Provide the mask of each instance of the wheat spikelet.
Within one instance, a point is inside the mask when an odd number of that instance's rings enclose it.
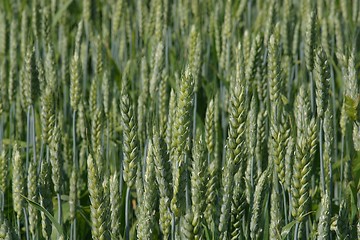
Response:
[[[123,129],[124,157],[123,163],[124,173],[123,177],[129,188],[132,188],[135,182],[136,175],[137,161],[137,153],[138,149],[136,136],[137,132],[136,128],[137,128],[133,112],[133,107],[130,101],[128,94],[124,93],[121,98],[121,105],[122,125]]]
[[[90,200],[91,204],[90,208],[91,212],[90,211],[91,220],[92,238],[95,240],[106,239],[107,231],[106,227],[105,216],[105,207],[103,201],[103,189],[101,184],[97,166],[96,167],[96,162],[90,154],[87,159],[88,175],[88,187]]]
[[[171,180],[171,168],[166,151],[166,146],[164,141],[160,139],[156,130],[154,133],[152,141],[153,151],[152,151],[155,164],[156,181],[157,181],[160,196],[159,209],[160,215],[159,222],[164,238],[168,238],[170,234],[171,218],[169,210],[170,206],[170,186],[169,184]]]
[[[1,220],[0,223],[0,239],[3,240],[10,240],[14,239],[13,236],[12,230],[7,220]]]
[[[77,204],[78,180],[78,174],[77,170],[73,167],[71,171],[71,174],[69,182],[70,186],[69,197],[69,210],[70,220],[73,221],[76,219],[76,212]]]
[[[168,101],[168,95],[167,90],[168,76],[165,70],[164,70],[162,74],[162,77],[160,82],[159,91],[159,98],[158,96],[159,102],[159,118],[160,132],[160,136],[163,138],[167,137],[166,136],[167,127],[168,115],[168,105],[167,107]]]
[[[37,165],[37,164],[32,161],[30,161],[28,170],[27,183],[28,195],[27,197],[31,200],[35,202],[38,202],[38,195],[39,191],[38,186]],[[28,208],[29,228],[32,235],[32,236],[36,236],[36,231],[38,227],[38,210],[30,204],[28,204]]]
[[[194,24],[191,28],[190,32],[189,41],[189,65],[190,71],[193,76],[194,82],[194,92],[198,92],[199,86],[199,75],[201,64],[201,44],[202,44],[200,35],[197,30]]]
[[[8,168],[8,160],[7,160],[5,151],[4,146],[1,146],[0,161],[0,192],[3,194],[5,194],[7,187],[7,177],[9,173]]]
[[[42,162],[41,166],[40,175],[40,180],[39,178],[40,183],[39,192],[40,198],[39,198],[41,206],[45,208],[50,214],[53,214],[53,204],[52,200],[51,181],[51,172],[50,165],[46,160]],[[41,212],[41,222],[42,236],[47,239],[51,238],[52,230],[52,224],[49,218],[48,219],[44,212]]]
[[[71,61],[70,77],[71,81],[70,82],[70,104],[74,111],[78,110],[79,103],[80,99],[80,71],[81,66],[80,68],[79,56],[78,53],[75,53]]]
[[[235,86],[233,86],[230,96],[229,130],[227,142],[227,160],[223,174],[222,185],[222,203],[219,230],[222,239],[227,237],[228,228],[228,224],[230,216],[232,193],[231,189],[233,184],[235,173],[239,171],[242,173],[242,165],[244,161],[246,152],[245,149],[245,129],[246,119],[245,96],[244,86],[241,83],[241,69],[242,57],[240,52],[240,59],[237,64],[236,79]],[[239,46],[239,53],[241,50],[241,46]],[[241,174],[239,178],[243,178]]]
[[[326,109],[327,105],[327,100],[329,95],[328,92],[328,88],[330,76],[328,63],[327,58],[323,49],[319,49],[315,58],[315,75],[316,95],[317,115],[321,120],[324,116],[324,113]]]
[[[330,232],[330,201],[329,197],[330,197],[328,192],[325,192],[322,197],[321,202],[321,211],[319,219],[318,230],[318,234],[317,239],[320,240],[324,240],[329,238]]]
[[[269,174],[273,171],[271,167],[270,167],[261,174],[256,185],[254,193],[254,199],[251,211],[250,231],[250,235],[251,239],[258,239],[260,236],[262,230],[261,227],[260,217],[262,201],[264,200],[264,194],[267,188],[268,182]]]
[[[316,12],[317,11],[313,10],[309,13],[308,12],[306,29],[305,36],[305,45],[304,49],[305,55],[305,60],[308,71],[312,71],[314,67],[316,39],[316,21],[317,17]]]
[[[203,217],[203,213],[205,205],[205,201],[202,198],[205,192],[205,148],[202,137],[199,133],[196,139],[194,145],[192,157],[193,156],[191,175],[191,185],[192,207],[193,218],[192,223],[193,227],[194,239],[201,239],[202,235],[202,228],[201,226]]]
[[[170,92],[169,104],[168,109],[169,109],[167,118],[166,137],[167,148],[170,149],[171,149],[172,144],[173,132],[173,126],[176,114],[176,94],[173,88]]]
[[[20,154],[20,151],[18,145],[19,144],[15,144],[13,148],[12,165],[13,166],[12,173],[12,188],[13,202],[14,210],[18,219],[20,219],[23,215],[23,213],[22,209],[24,205],[24,200],[21,195],[24,195],[26,190],[25,187],[25,179],[23,167],[23,160]]]
[[[8,92],[9,102],[12,103],[15,99],[17,83],[16,78],[17,80],[17,73],[16,75],[17,69],[17,44],[16,46],[17,40],[16,34],[17,30],[17,21],[14,19],[12,19],[10,27],[10,40],[9,53],[10,57],[9,62],[9,73]]]
[[[111,223],[111,236],[115,238],[120,238],[120,223],[119,225],[120,219],[120,199],[121,201],[119,190],[119,176],[117,172],[116,172],[110,176],[110,201],[111,217],[110,215]]]
[[[256,70],[256,66],[260,65],[262,46],[262,39],[260,35],[257,35],[251,46],[251,48],[248,60],[247,61],[245,72],[245,77],[248,82],[253,82],[255,78]]]
[[[190,136],[191,123],[190,118],[191,110],[192,106],[193,84],[193,79],[188,68],[183,75],[180,83],[180,87],[179,91],[177,95],[177,108],[175,121],[173,126],[173,130],[171,144],[171,151],[175,152],[169,156],[173,157],[170,162],[172,162],[173,182],[173,197],[171,203],[171,208],[173,212],[177,215],[184,211],[185,205],[184,197],[185,187],[187,181],[186,178],[188,165],[187,152],[189,151],[188,140]]]
[[[271,198],[270,217],[270,228],[269,226],[270,232],[270,239],[279,239],[280,237],[282,225],[281,206],[280,196],[279,185],[277,177],[275,173],[273,175],[273,182],[271,194]]]
[[[314,119],[312,119],[309,127],[306,133],[298,136],[297,144],[296,149],[296,155],[293,167],[293,175],[291,184],[292,198],[292,216],[299,221],[302,221],[304,216],[308,212],[309,195],[311,172],[311,166],[316,147],[316,123]]]
[[[144,181],[144,194],[142,203],[140,213],[139,219],[141,219],[138,225],[138,229],[137,236],[140,239],[151,239],[152,234],[152,230],[155,222],[155,211],[156,207],[155,205],[157,197],[157,190],[155,186],[156,177],[155,174],[153,150],[152,142],[150,141],[148,145],[148,150],[146,158],[146,169]]]

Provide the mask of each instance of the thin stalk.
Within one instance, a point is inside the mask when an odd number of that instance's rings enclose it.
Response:
[[[298,222],[297,221],[295,225],[294,240],[298,240],[298,236],[299,228],[300,223]]]
[[[292,220],[292,213],[291,215],[292,207],[292,200],[291,191],[288,192],[289,206],[288,217],[288,221],[291,222]]]
[[[68,239],[73,240],[73,223],[71,223],[70,228],[70,238]]]
[[[30,117],[32,118],[30,118],[31,124],[31,133],[32,139],[29,140],[32,140],[33,154],[33,160],[35,164],[36,162],[36,140],[35,123],[35,115],[33,105],[30,106],[31,113]]]
[[[72,124],[73,124],[72,128],[73,142],[73,164],[76,170],[78,171],[79,169],[79,164],[77,159],[76,148],[76,112],[74,109],[72,119],[73,120]],[[75,240],[76,238],[76,216],[72,224],[72,230],[74,231],[72,235],[73,239]],[[61,207],[61,200],[60,196],[58,196],[59,212],[60,212]],[[60,213],[59,214],[59,222],[61,218],[61,213]]]
[[[73,236],[73,240],[76,240],[76,231],[77,221],[75,217],[74,221],[73,232],[74,230]]]
[[[285,225],[289,224],[288,223],[287,212],[287,207],[286,194],[285,189],[283,185],[284,184],[280,184],[282,189],[283,200],[284,210],[284,217]]]
[[[42,140],[40,151],[40,158],[37,171],[39,176],[39,173],[40,175],[42,160],[43,160],[44,148],[44,144]]]
[[[24,216],[25,224],[26,236],[26,240],[29,240],[29,231],[28,220],[27,213],[25,208],[23,208]]]
[[[5,197],[3,192],[1,190],[0,193],[0,211],[3,212],[4,210],[4,206],[5,204],[4,205],[5,199],[4,197]]]
[[[73,163],[75,167],[75,169],[79,170],[79,164],[77,160],[76,147],[76,111],[73,111],[73,117],[72,121],[73,120],[72,124],[73,124],[72,132],[73,138]]]
[[[343,134],[341,141],[341,157],[340,174],[340,182],[339,187],[340,189],[338,193],[339,195],[339,199],[341,199],[342,193],[342,187],[343,177],[344,161],[345,142],[345,137]]]
[[[1,113],[0,120],[0,152],[2,152],[3,148],[2,150],[3,145],[3,141],[4,131],[3,127],[4,123],[3,116]]]
[[[193,115],[193,127],[192,134],[194,140],[196,136],[196,124],[197,108],[197,92],[195,92],[194,95],[194,100]]]
[[[251,20],[252,14],[251,16],[252,8],[252,0],[250,0],[248,1],[248,5],[247,10],[248,8],[247,14],[248,12],[247,17],[247,23],[248,29],[251,29]]]
[[[106,121],[107,128],[106,133],[106,166],[107,174],[108,174],[110,166],[109,153],[110,153],[109,148],[110,145],[109,140],[109,118],[107,118]]]
[[[176,239],[176,221],[174,213],[172,213],[172,217],[171,230],[171,239],[174,240]]]
[[[30,126],[30,106],[28,106],[27,113],[27,125],[26,142],[26,160],[25,169],[27,172],[29,165],[29,156],[30,140],[31,131]]]
[[[320,119],[320,127],[319,136],[320,154],[320,171],[321,177],[322,193],[325,193],[325,175],[323,153],[323,119]]]
[[[130,201],[130,189],[131,188],[127,187],[126,195],[125,206],[125,240],[129,240],[130,238],[129,233],[130,229],[129,220],[129,212],[130,208],[129,210],[130,205],[129,207]]]
[[[62,209],[61,200],[61,196],[60,192],[58,193],[57,194],[58,210],[58,221],[61,226],[62,223]]]
[[[10,115],[9,113],[10,117],[9,116],[10,120],[10,123],[9,121],[10,129],[9,127],[10,131],[9,137],[10,139],[10,145],[11,147],[15,136],[14,122],[15,116],[14,117],[15,112],[13,111],[15,111],[14,107],[15,109],[15,104],[13,101],[11,104],[10,111]]]
[[[20,218],[21,217],[17,216],[17,231],[19,239],[21,239],[21,233],[20,222]]]

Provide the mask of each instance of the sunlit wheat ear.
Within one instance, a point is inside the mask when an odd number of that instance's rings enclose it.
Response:
[[[169,96],[168,91],[168,78],[169,78],[168,74],[165,69],[164,69],[162,73],[161,80],[159,88],[159,93],[158,97],[159,105],[159,124],[160,136],[165,139],[166,135],[167,128],[168,112],[169,114],[168,105]]]
[[[348,221],[349,208],[347,203],[345,200],[341,200],[343,201],[340,204],[340,208],[338,213],[339,214],[334,217],[334,220],[331,227],[332,230],[335,230],[337,237],[337,239],[347,239],[350,237],[349,226],[350,225],[346,224]]]
[[[283,221],[281,213],[281,202],[280,198],[281,194],[280,195],[279,188],[280,186],[277,179],[276,173],[274,173],[273,176],[271,196],[270,218],[270,239],[279,239],[280,237]]]
[[[360,85],[357,77],[358,73],[356,65],[356,55],[353,49],[348,60],[348,67],[347,71],[346,84],[344,106],[346,112],[349,119],[355,121],[353,125],[353,141],[355,150],[358,151],[360,150],[360,120],[356,116],[356,111],[359,117],[359,111],[356,110],[356,106],[359,106],[359,101],[355,99],[360,99],[360,94],[359,87]]]
[[[191,28],[189,39],[189,67],[194,79],[194,92],[197,92],[199,88],[199,76],[201,64],[201,44],[202,44],[200,36],[194,24]]]
[[[113,37],[115,37],[118,33],[120,28],[121,16],[122,18],[124,11],[123,13],[124,1],[122,0],[118,0],[115,5],[113,14],[112,15],[112,25],[111,32]]]
[[[317,18],[316,11],[314,10],[310,12],[312,13],[308,13],[306,29],[305,38],[305,50],[304,48],[305,56],[305,60],[308,71],[312,71],[314,67],[315,54],[316,40],[316,22]]]
[[[232,201],[231,212],[231,216],[230,221],[231,227],[230,232],[231,230],[231,239],[234,240],[239,238],[242,234],[242,219],[245,213],[246,204],[246,200],[244,192],[242,188],[240,181],[235,181],[234,192]],[[237,174],[236,177],[238,177]]]
[[[17,35],[16,35],[18,24],[16,20],[12,19],[10,27],[10,40],[9,53],[10,57],[9,64],[9,73],[8,92],[9,102],[11,103],[14,101],[16,93],[17,83],[17,47],[16,43],[18,42],[17,39]]]
[[[229,125],[227,144],[227,160],[224,171],[222,181],[222,202],[219,229],[222,238],[226,238],[228,233],[228,223],[230,219],[230,215],[232,195],[232,188],[234,181],[234,177],[235,173],[240,172],[240,179],[243,179],[243,165],[245,161],[246,151],[246,143],[245,132],[246,116],[245,93],[244,85],[242,83],[244,74],[242,72],[243,67],[241,66],[242,60],[242,50],[239,44],[238,50],[240,55],[237,64],[236,78],[232,90],[230,94]]]
[[[121,204],[120,199],[121,201],[119,190],[119,176],[117,172],[116,172],[110,176],[110,203],[111,213],[110,217],[111,221],[111,235],[116,238],[118,238],[122,235],[120,235],[120,230],[121,230],[119,225],[121,215],[120,212],[120,206]]]
[[[203,197],[205,192],[205,176],[206,172],[205,165],[205,146],[202,137],[202,135],[198,134],[194,144],[193,151],[193,155],[192,153],[193,159],[191,169],[191,186],[192,206],[193,218],[192,222],[193,228],[193,232],[195,239],[201,238],[202,234],[202,228],[201,223],[202,225],[203,214],[205,206],[205,202]]]
[[[164,57],[164,46],[162,42],[159,42],[157,45],[155,55],[153,60],[154,64],[151,75],[149,89],[150,98],[155,100],[155,97],[158,91],[159,82],[161,75],[163,67]]]
[[[257,239],[260,235],[262,229],[262,224],[260,220],[260,215],[262,211],[261,208],[264,198],[264,193],[265,193],[268,186],[268,183],[269,175],[271,176],[272,169],[271,167],[264,171],[260,176],[255,188],[254,196],[254,200],[251,211],[250,231],[250,235],[251,239]]]
[[[164,140],[159,137],[157,131],[154,131],[152,142],[153,149],[152,152],[154,160],[155,166],[156,179],[159,191],[160,196],[159,205],[159,211],[160,215],[159,222],[161,230],[165,237],[169,237],[170,233],[171,221],[171,217],[169,209],[170,205],[170,200],[171,196],[170,194],[171,168],[170,164],[166,150],[166,144]]]
[[[28,172],[27,181],[28,196],[27,197],[31,200],[35,202],[38,202],[38,194],[39,192],[38,185],[37,164],[32,161],[30,161]],[[33,206],[30,204],[28,204],[28,208],[29,228],[32,235],[33,236],[35,236],[38,225],[39,214],[37,209]]]
[[[205,124],[205,139],[207,150],[209,155],[211,155],[214,153],[215,141],[216,140],[215,133],[215,119],[214,112],[215,108],[214,105],[214,101],[212,98],[209,103],[206,111]]]
[[[12,172],[12,192],[13,204],[14,210],[18,219],[22,218],[23,214],[22,208],[24,207],[24,198],[20,195],[24,195],[26,190],[25,186],[25,182],[24,163],[23,158],[21,157],[19,148],[18,144],[14,143],[16,144],[13,146],[12,167],[13,165]]]
[[[257,35],[255,39],[252,42],[249,58],[247,61],[245,72],[245,77],[248,82],[253,82],[255,79],[256,70],[258,65],[262,64],[261,61],[261,55],[263,40],[261,36],[259,35]]]
[[[42,139],[44,142],[44,144],[48,144],[51,142],[51,138],[54,124],[55,124],[54,102],[53,96],[53,92],[49,89],[48,89],[43,93],[42,102],[41,120],[42,124]]]
[[[100,181],[100,177],[97,169],[96,162],[90,154],[87,159],[88,175],[88,187],[90,200],[91,204],[90,208],[91,224],[91,229],[93,239],[105,239],[107,232],[105,218],[105,208],[103,200],[103,189]]]
[[[8,164],[8,160],[7,160],[5,151],[4,146],[0,147],[2,148],[0,155],[0,190],[1,194],[5,194],[7,187],[7,182],[8,184],[7,178],[9,173]]]
[[[328,98],[329,96],[328,92],[330,75],[328,62],[327,57],[323,49],[321,48],[320,48],[317,53],[316,57],[315,58],[315,77],[316,95],[317,115],[321,120],[324,116],[324,115],[327,105]]]
[[[70,186],[69,198],[69,217],[71,222],[73,222],[76,218],[76,212],[77,204],[78,196],[77,198],[78,186],[78,175],[77,170],[73,167],[71,171],[71,174],[69,182]]]
[[[50,10],[48,6],[41,8],[42,11],[41,12],[40,18],[41,16],[41,36],[44,43],[46,45],[50,44],[51,37],[50,32],[51,34],[51,28],[50,17],[51,19],[50,13],[51,15]]]
[[[269,48],[268,71],[270,90],[270,100],[272,105],[278,104],[280,100],[282,88],[283,86],[280,66],[281,68],[280,59],[279,45],[279,40],[276,35],[277,34],[272,34],[269,41]]]
[[[35,54],[34,50],[35,49],[30,46],[27,50],[25,60],[25,74],[24,78],[22,82],[22,86],[24,94],[24,97],[25,107],[27,107],[33,104],[34,98],[35,96],[39,94],[37,90],[38,84],[37,85],[38,75],[36,65]]]
[[[293,174],[291,186],[292,196],[292,216],[299,221],[302,221],[304,216],[308,211],[308,206],[310,198],[309,194],[311,173],[311,167],[317,144],[317,128],[315,119],[312,119],[308,127],[306,132],[302,134],[298,137],[296,149],[296,154],[293,167]]]
[[[146,169],[144,179],[144,192],[143,201],[140,212],[140,217],[141,221],[138,226],[138,239],[150,239],[152,235],[152,229],[154,225],[155,221],[155,217],[156,207],[155,203],[157,199],[158,192],[156,186],[156,178],[154,162],[153,147],[151,140],[148,145],[148,149],[146,159]]]
[[[48,163],[45,159],[41,164],[40,176],[39,183],[39,192],[40,198],[39,198],[41,206],[45,208],[49,213],[53,215],[54,212],[52,199],[51,182],[51,174],[50,163]],[[41,212],[41,224],[42,236],[47,239],[51,237],[52,233],[52,224],[50,220],[45,214],[44,212]]]
[[[59,128],[56,124],[54,127],[52,138],[50,145],[50,160],[52,173],[51,175],[55,193],[59,193],[60,191],[61,186],[62,182],[62,160],[60,156],[60,139],[61,141],[60,130]]]
[[[257,170],[256,164],[255,153],[257,138],[257,124],[256,122],[258,113],[257,104],[257,99],[253,96],[250,103],[250,107],[247,118],[246,125],[247,130],[246,133],[246,143],[248,151],[247,152],[247,157],[245,173],[246,191],[246,197],[248,202],[250,203],[250,199],[252,195],[253,191],[253,186],[252,181],[257,178],[256,174],[257,174],[256,170]]]
[[[319,240],[323,240],[328,239],[328,238],[330,234],[330,204],[329,193],[327,192],[325,192],[322,197],[321,202],[321,210],[319,219],[318,230],[318,235],[317,239]]]
[[[191,116],[193,89],[193,79],[189,69],[186,69],[182,77],[179,90],[177,94],[177,107],[176,116],[173,127],[171,150],[174,154],[171,160],[173,168],[172,167],[173,179],[173,197],[171,203],[171,210],[177,215],[184,212],[185,208],[185,188],[188,181],[186,178],[188,169],[188,165],[189,159],[187,159],[188,151],[189,151],[188,140],[190,136],[191,126]]]
[[[170,149],[171,149],[173,130],[173,125],[175,121],[176,109],[176,93],[174,89],[171,89],[170,93],[169,104],[168,109],[169,109],[167,118],[166,137],[167,148]]]
[[[0,55],[4,56],[6,51],[6,44],[7,32],[6,34],[7,28],[7,24],[6,17],[4,12],[1,12],[0,15],[0,48]]]
[[[9,226],[9,222],[7,220],[4,220],[0,221],[0,238],[5,240],[9,240],[13,239],[13,235],[14,235],[10,225]]]
[[[78,53],[75,53],[72,59],[71,58],[70,73],[70,104],[75,112],[78,108],[79,103],[80,99],[80,74],[81,72],[80,61]]]
[[[265,46],[267,46],[271,35],[273,31],[274,26],[276,22],[276,15],[278,14],[277,11],[278,11],[277,6],[278,4],[276,0],[272,0],[268,3],[267,7],[269,8],[265,9],[267,16],[266,18],[267,20],[265,24],[266,24],[264,32],[264,42]]]
[[[137,127],[134,116],[133,107],[130,101],[128,94],[124,93],[121,98],[121,102],[120,106],[122,119],[121,119],[123,130],[123,150],[124,158],[123,162],[124,174],[123,173],[124,180],[129,188],[132,188],[134,185],[136,177],[136,172],[138,157],[137,134]]]
[[[109,71],[105,70],[103,74],[102,87],[102,96],[103,96],[102,100],[104,113],[106,118],[109,118],[110,106],[111,99],[110,90],[110,85],[111,83],[109,77]]]

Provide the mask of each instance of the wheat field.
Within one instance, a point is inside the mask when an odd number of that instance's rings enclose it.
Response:
[[[351,240],[360,238],[360,0],[35,0],[0,0],[0,240],[78,239],[162,239],[229,240],[266,239],[297,240],[308,239]]]

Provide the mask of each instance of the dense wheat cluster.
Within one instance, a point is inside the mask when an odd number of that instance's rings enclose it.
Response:
[[[0,240],[5,239],[92,239],[96,240],[119,239],[222,239],[295,239],[360,239],[360,0],[354,0],[21,0],[0,0]]]

